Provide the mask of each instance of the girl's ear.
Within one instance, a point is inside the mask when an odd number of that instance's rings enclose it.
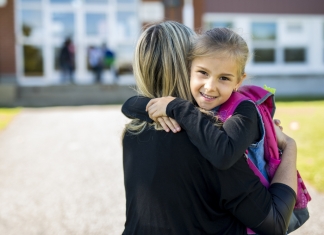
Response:
[[[246,74],[245,72],[241,77],[239,82],[238,83],[235,87],[235,90],[239,90],[238,89],[241,85],[245,79],[247,75]]]

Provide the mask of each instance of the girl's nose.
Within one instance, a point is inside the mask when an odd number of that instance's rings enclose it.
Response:
[[[215,91],[216,89],[216,81],[213,80],[215,79],[209,78],[206,82],[204,87],[206,87],[204,88],[208,91]]]

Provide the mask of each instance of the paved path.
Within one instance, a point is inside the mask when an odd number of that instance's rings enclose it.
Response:
[[[125,205],[122,169],[121,133],[124,125],[128,120],[120,114],[120,106],[104,106],[100,107],[51,108],[39,109],[24,109],[22,113],[14,119],[7,129],[0,134],[0,235],[82,235],[121,234],[125,218]]]
[[[121,234],[125,218],[125,205],[122,170],[121,132],[127,120],[120,112],[120,106],[100,106],[96,107],[51,108],[35,109],[24,109],[0,135],[0,235],[84,235]],[[323,234],[321,226],[324,222],[324,196],[310,189],[313,200],[310,205],[311,219],[298,231],[291,234],[296,235],[318,235]]]

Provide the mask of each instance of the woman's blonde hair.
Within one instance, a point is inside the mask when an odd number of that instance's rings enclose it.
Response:
[[[249,50],[247,44],[243,38],[238,34],[232,30],[227,28],[213,28],[198,36],[193,43],[192,50],[189,57],[190,62],[198,57],[217,56],[228,56],[236,61],[238,68],[238,77],[240,78],[245,72],[245,68],[247,61],[249,57]]]
[[[139,95],[151,98],[156,98],[166,96],[172,96],[177,97],[191,101],[193,100],[190,90],[189,77],[189,68],[188,55],[191,49],[191,37],[196,35],[193,30],[182,24],[172,21],[166,21],[148,27],[141,35],[136,45],[133,68],[137,89]],[[134,134],[139,133],[147,126],[147,122],[136,119],[126,125],[126,130]],[[161,129],[161,127],[154,123],[155,129]]]

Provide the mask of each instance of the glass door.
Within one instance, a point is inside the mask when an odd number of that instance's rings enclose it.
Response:
[[[67,84],[67,83],[88,84],[95,82],[95,75],[90,63],[89,53],[91,48],[96,48],[103,51],[103,56],[109,54],[115,56],[115,68],[130,67],[132,59],[135,43],[140,30],[140,25],[137,13],[138,0],[16,0],[17,22],[17,37],[18,41],[17,54],[19,79],[19,84],[34,85]],[[102,83],[110,83],[113,81],[116,71],[112,71],[111,62],[108,66],[104,65],[102,69]]]
[[[43,14],[38,4],[41,0],[36,0],[32,1],[28,1],[28,8],[27,6],[19,11],[18,12],[19,21],[18,34],[18,54],[21,59],[18,68],[18,74],[22,77],[37,83],[38,80],[42,80],[45,74],[44,53],[44,42],[43,44],[44,33]],[[26,3],[26,0],[21,0],[22,3]]]
[[[61,84],[76,83],[77,81],[76,73],[78,66],[76,59],[77,55],[75,40],[75,12],[71,11],[53,10],[50,15],[50,40],[51,42],[49,46],[50,55],[48,59],[49,59],[50,69],[50,77],[57,83]]]

